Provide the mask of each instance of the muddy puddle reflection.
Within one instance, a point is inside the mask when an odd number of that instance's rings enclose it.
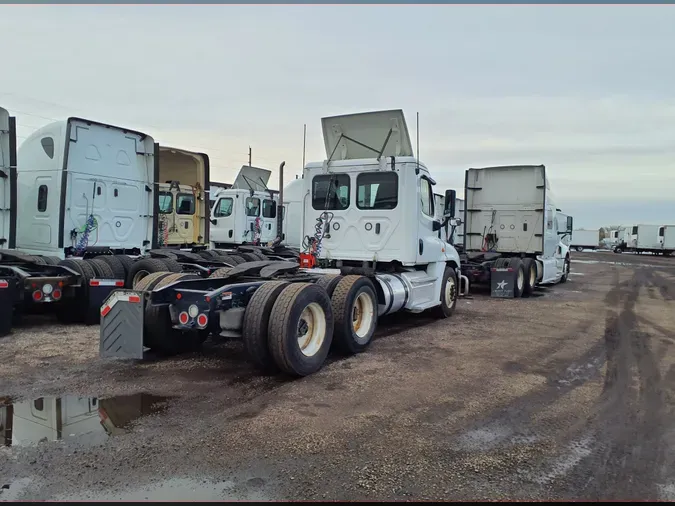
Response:
[[[0,397],[0,445],[9,446],[29,446],[52,441],[76,441],[81,444],[90,445],[100,444],[109,437],[127,432],[132,422],[142,417],[165,410],[170,397],[164,397],[143,393],[106,398],[69,396],[53,397],[41,397],[29,400],[14,401],[8,398]]]

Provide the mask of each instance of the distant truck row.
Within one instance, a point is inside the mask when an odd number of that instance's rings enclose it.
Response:
[[[611,230],[608,236],[601,240],[599,230],[590,230],[578,229],[571,232],[570,247],[579,251],[586,249],[594,250],[599,249],[610,249],[617,253],[627,252],[659,254],[669,256],[675,252],[675,225],[661,225],[642,224],[622,226],[615,230]]]

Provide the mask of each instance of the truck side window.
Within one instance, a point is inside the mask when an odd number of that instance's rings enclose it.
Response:
[[[230,216],[232,214],[233,204],[233,198],[223,198],[218,201],[217,209],[216,207],[214,214],[214,217],[218,218]]]
[[[267,199],[263,200],[262,211],[263,218],[276,218],[276,206],[273,200]]]
[[[357,208],[362,209],[381,209],[390,210],[396,208],[398,200],[398,175],[394,172],[380,172],[376,173],[366,173],[360,174],[357,178]]]
[[[639,227],[635,226],[633,227],[632,228],[632,235],[636,235],[638,232],[638,228]]]
[[[251,217],[258,217],[260,214],[260,199],[255,197],[248,197],[245,202],[246,210],[246,216]]]
[[[37,206],[38,212],[45,212],[47,208],[48,196],[48,185],[40,185],[38,191]]]
[[[659,237],[664,237],[664,227],[661,227],[659,230]]]
[[[173,195],[169,192],[159,192],[159,212],[163,214],[169,214],[173,212]]]
[[[54,141],[52,137],[45,137],[41,139],[41,144],[46,155],[51,159],[53,159],[54,155]]]
[[[428,216],[434,217],[433,200],[433,194],[431,184],[427,179],[422,178],[418,181],[420,181],[420,196],[421,212]]]
[[[193,215],[195,212],[195,198],[193,194],[182,193],[178,193],[176,197],[176,213],[182,215]]]
[[[323,175],[315,176],[312,181],[312,207],[316,210],[343,210],[348,208],[350,203],[350,177],[346,174],[333,174],[331,175]]]

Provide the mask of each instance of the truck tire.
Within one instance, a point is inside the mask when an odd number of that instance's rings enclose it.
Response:
[[[196,252],[197,255],[206,260],[210,260],[214,259],[214,256],[211,251],[207,250],[201,250]]]
[[[300,377],[309,375],[319,370],[326,360],[332,341],[334,325],[331,302],[324,289],[312,283],[295,283],[285,288],[278,297],[270,314],[270,321],[268,331],[268,341],[269,349],[279,369],[287,374]]]
[[[230,265],[234,267],[240,263],[239,261],[234,259],[231,256],[223,255],[217,260],[220,262]]]
[[[322,275],[316,282],[317,285],[322,287],[327,293],[329,297],[332,297],[336,287],[343,278],[343,276],[339,275]]]
[[[244,252],[246,253],[241,253],[240,255],[244,260],[248,262],[248,261],[253,262],[260,261],[260,258],[256,255],[252,253]]]
[[[60,261],[59,257],[53,256],[42,256],[43,261],[44,260],[46,265],[58,265]]]
[[[192,331],[184,331],[173,329],[168,306],[154,306],[148,305],[145,312],[144,345],[158,353],[169,356],[199,349],[208,336],[208,330]],[[158,289],[180,280],[199,279],[198,275],[186,273],[169,273],[155,285],[154,289]]]
[[[82,275],[82,285],[77,291],[75,297],[61,301],[56,314],[58,321],[62,323],[81,323],[86,320],[88,308],[89,290],[89,281],[95,277],[95,273],[92,266],[87,262],[83,260],[66,259],[60,261],[59,265],[69,268]]]
[[[437,317],[442,319],[450,317],[453,313],[456,306],[458,295],[458,280],[454,268],[447,266],[444,271],[440,294],[439,294],[441,304],[433,308],[433,311]]]
[[[333,346],[340,352],[348,355],[363,352],[370,345],[374,333],[377,327],[378,311],[378,301],[375,289],[370,279],[364,276],[354,275],[347,275],[338,281],[331,296],[331,303],[334,321],[334,327]]]
[[[49,265],[46,260],[42,257],[37,255],[27,255],[27,259],[31,262],[38,265]]]
[[[570,258],[568,254],[565,259],[563,267],[563,273],[560,280],[560,283],[564,283],[568,280],[571,264]]]
[[[271,311],[280,294],[290,283],[282,281],[271,281],[265,283],[255,291],[248,304],[244,316],[242,333],[244,346],[246,353],[257,369],[269,373],[277,372],[278,368],[272,355],[268,343],[268,333]]]
[[[575,248],[577,252],[582,252],[584,248],[580,246],[578,246]]]
[[[258,257],[259,260],[264,261],[268,260],[267,256],[265,255],[259,251],[253,251],[250,253]]]
[[[148,251],[151,258],[158,258],[165,259],[163,258],[177,259],[177,256],[175,252],[170,250],[164,249],[156,249]]]
[[[522,295],[525,283],[525,272],[524,268],[523,263],[520,258],[512,257],[506,260],[506,267],[512,268],[516,272],[516,276],[514,286],[514,298],[520,298]]]
[[[231,268],[229,267],[221,267],[223,268],[219,268],[215,271],[209,275],[209,278],[220,278],[224,277],[230,272]]]
[[[118,257],[109,255],[102,255],[95,258],[95,260],[99,260],[107,264],[111,268],[113,275],[114,279],[126,280],[127,271],[123,263]]]
[[[95,259],[84,260],[91,265],[95,273],[97,278],[102,279],[115,279],[115,276],[111,267],[107,263],[102,260],[94,258]]]
[[[124,267],[125,271],[125,275],[123,279],[127,280],[126,279],[126,278],[132,266],[135,261],[135,259],[123,254],[119,254],[121,255],[115,255],[114,258],[116,258]]]
[[[245,263],[247,260],[242,257],[238,255],[230,255],[230,259],[238,263],[235,265],[238,265],[242,263]]]
[[[536,262],[533,258],[526,257],[522,261],[525,274],[523,290],[522,295],[524,297],[529,297],[534,291],[536,285],[537,277],[537,267]]]
[[[180,264],[177,260],[173,259],[166,257],[168,258],[162,258],[160,259],[165,265],[168,271],[176,273],[178,273],[182,272],[182,268]]]
[[[146,291],[152,291],[157,284],[172,273],[167,271],[158,272],[152,273],[144,277],[139,281],[136,284],[132,289],[143,292]]]
[[[145,258],[134,263],[129,271],[125,285],[130,288],[133,288],[141,279],[149,274],[157,272],[164,272],[168,270],[162,259],[156,258]]]

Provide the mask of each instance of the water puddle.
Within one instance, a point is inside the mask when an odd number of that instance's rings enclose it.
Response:
[[[42,397],[14,402],[10,399],[0,397],[0,446],[31,446],[53,441],[73,441],[90,446],[102,443],[109,437],[127,432],[132,422],[144,416],[163,411],[169,398],[143,393],[105,398],[72,396],[68,395],[59,397]]]
[[[91,492],[60,495],[52,499],[56,501],[157,501],[165,502],[182,501],[254,501],[259,502],[273,500],[267,494],[264,486],[259,483],[265,481],[259,478],[253,478],[242,484],[232,481],[223,481],[215,482],[208,480],[197,480],[193,478],[172,478],[161,482],[121,491]]]

